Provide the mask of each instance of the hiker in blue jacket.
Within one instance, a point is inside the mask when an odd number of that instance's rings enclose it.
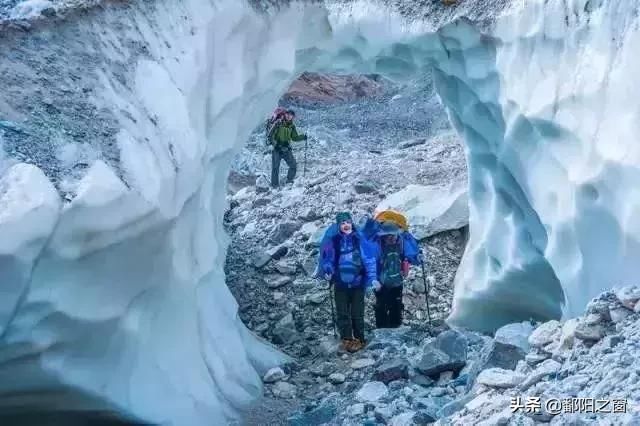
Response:
[[[375,246],[355,229],[351,215],[345,211],[336,215],[336,223],[326,232],[320,247],[320,272],[326,280],[330,281],[334,286],[337,324],[344,349],[350,352],[355,352],[363,348],[365,343],[364,332],[365,291],[370,292],[375,288],[380,288],[380,284],[377,280],[376,269]]]
[[[375,315],[376,319],[376,328],[395,328],[401,326],[404,306],[402,301],[403,293],[403,283],[408,274],[410,264],[419,265],[422,261],[417,240],[407,231],[404,231],[392,222],[384,222],[377,225],[377,230],[370,238],[375,244],[375,254],[379,281],[381,285],[375,289],[376,299]]]

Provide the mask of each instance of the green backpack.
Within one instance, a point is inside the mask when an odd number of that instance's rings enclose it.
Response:
[[[380,264],[380,276],[382,285],[388,287],[396,287],[402,285],[403,279],[401,272],[402,255],[400,241],[397,244],[389,245],[382,244],[382,256]]]

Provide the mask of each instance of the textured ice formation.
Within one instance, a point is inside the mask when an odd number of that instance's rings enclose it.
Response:
[[[284,358],[250,334],[237,318],[237,305],[224,284],[223,265],[227,241],[222,226],[225,182],[232,156],[300,70],[374,71],[396,79],[435,66],[437,88],[456,128],[465,137],[469,167],[470,241],[457,278],[451,322],[485,330],[530,317],[547,318],[578,312],[589,298],[611,284],[636,278],[639,228],[634,222],[639,198],[634,190],[640,153],[633,141],[638,129],[638,112],[637,5],[627,1],[537,0],[516,7],[484,36],[465,20],[452,23],[433,33],[434,25],[476,9],[449,9],[422,22],[372,2],[296,3],[262,15],[237,0],[105,2],[101,7],[60,11],[61,16],[35,21],[29,30],[0,23],[0,88],[0,138],[7,156],[17,162],[4,171],[0,184],[0,408],[55,409],[109,411],[155,423],[200,425],[232,419],[260,394],[260,375]],[[89,143],[93,152],[74,164],[72,146]],[[492,10],[490,2],[473,2],[481,18]]]

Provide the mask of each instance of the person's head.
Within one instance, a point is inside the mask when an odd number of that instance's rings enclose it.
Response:
[[[336,222],[338,226],[341,233],[345,234],[349,234],[353,232],[353,223],[351,215],[347,212],[341,212],[336,215]]]
[[[400,233],[400,228],[393,223],[389,222],[383,222],[380,226],[379,234],[383,244],[388,245],[392,245],[397,243]]]
[[[286,111],[284,117],[287,122],[289,122],[293,121],[295,117],[295,112],[292,110],[290,109]]]

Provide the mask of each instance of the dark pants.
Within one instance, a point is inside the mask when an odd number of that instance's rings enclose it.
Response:
[[[272,163],[271,186],[275,188],[279,186],[279,177],[281,160],[285,161],[288,167],[287,178],[287,182],[291,183],[295,179],[297,168],[297,164],[290,147],[274,147],[272,154]]]
[[[395,328],[402,325],[403,304],[402,302],[403,290],[402,286],[388,288],[383,286],[376,294],[376,305],[375,310],[376,324],[376,328]]]
[[[334,286],[337,322],[341,339],[349,339],[356,338],[364,342],[364,311],[365,307],[364,298],[364,288],[353,288],[351,289]]]

